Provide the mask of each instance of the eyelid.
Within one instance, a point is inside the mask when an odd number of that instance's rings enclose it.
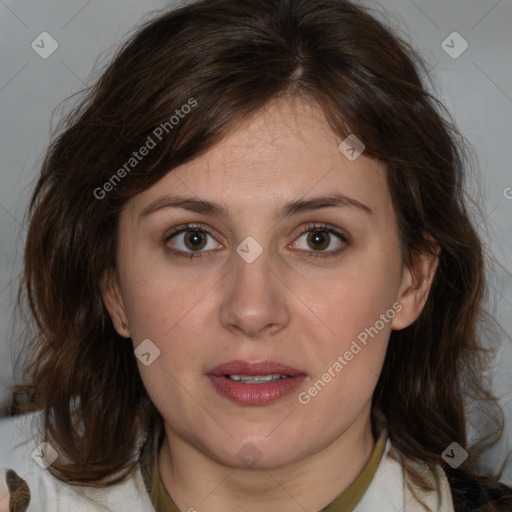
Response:
[[[181,225],[174,227],[171,231],[166,233],[163,238],[163,241],[167,242],[171,238],[175,235],[184,232],[191,231],[195,229],[199,231],[204,231],[213,236],[213,230],[208,226],[203,224],[197,223],[186,223]]]
[[[310,231],[326,231],[332,234],[339,236],[339,238],[348,243],[350,241],[350,237],[348,233],[344,230],[330,225],[326,223],[310,223],[305,226],[300,233],[298,237],[302,236]]]

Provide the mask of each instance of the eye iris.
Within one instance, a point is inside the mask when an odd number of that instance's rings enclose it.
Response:
[[[328,246],[329,242],[329,234],[325,231],[312,231],[308,237],[308,242],[315,250],[319,250],[324,249]]]
[[[191,231],[186,233],[185,238],[185,243],[189,249],[196,250],[201,249],[205,246],[206,242],[206,238],[201,231]]]

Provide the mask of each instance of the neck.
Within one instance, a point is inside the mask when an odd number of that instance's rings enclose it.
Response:
[[[165,423],[165,439],[159,452],[158,463],[161,477],[165,487],[181,511],[207,510],[211,512],[224,512],[228,510],[242,510],[249,512],[259,512],[263,509],[270,512],[300,512],[323,509],[353,482],[364,467],[375,446],[369,413],[364,417],[360,417],[344,432],[317,452],[308,454],[285,465],[270,469],[244,469],[234,468],[220,463],[209,456],[174,431]]]

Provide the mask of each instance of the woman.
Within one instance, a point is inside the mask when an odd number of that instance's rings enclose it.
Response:
[[[472,468],[482,446],[468,447],[464,406],[468,396],[495,404],[480,379],[484,361],[478,328],[483,320],[484,270],[482,246],[468,216],[463,195],[464,161],[456,133],[422,84],[413,51],[361,8],[341,0],[203,0],[162,15],[146,25],[124,46],[80,107],[72,114],[50,148],[31,202],[23,287],[38,328],[28,384],[18,389],[13,409],[40,411],[23,421],[40,420],[41,437],[13,448],[4,464],[10,503],[27,510],[288,511],[511,510],[512,490],[492,479],[477,476]]]

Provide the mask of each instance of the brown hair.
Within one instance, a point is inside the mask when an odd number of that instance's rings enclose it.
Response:
[[[417,321],[405,330],[392,332],[384,365],[374,395],[374,411],[382,415],[398,458],[422,461],[431,468],[444,462],[440,454],[454,441],[467,448],[465,401],[466,395],[495,403],[481,380],[485,352],[480,343],[477,329],[483,319],[484,261],[482,246],[466,211],[463,189],[465,165],[460,140],[447,114],[421,83],[421,60],[409,46],[363,9],[341,0],[202,0],[159,16],[146,24],[124,45],[82,103],[68,116],[48,151],[30,205],[23,289],[38,329],[29,369],[29,384],[19,388],[34,407],[44,411],[46,437],[63,455],[48,468],[56,477],[70,484],[105,485],[116,483],[135,468],[134,452],[139,431],[156,413],[138,374],[132,347],[116,333],[100,296],[100,278],[107,268],[115,269],[117,218],[126,201],[158,181],[172,169],[204,153],[271,100],[287,95],[300,95],[319,105],[333,131],[342,139],[352,132],[365,143],[365,155],[386,163],[389,187],[397,216],[404,262],[408,264],[414,251],[432,251],[431,239],[440,246],[439,263],[427,304]],[[151,151],[113,183],[113,176],[164,122],[167,132]],[[168,120],[193,99],[194,108],[171,127]],[[462,467],[470,474],[475,451]],[[497,408],[496,425],[503,428]]]

